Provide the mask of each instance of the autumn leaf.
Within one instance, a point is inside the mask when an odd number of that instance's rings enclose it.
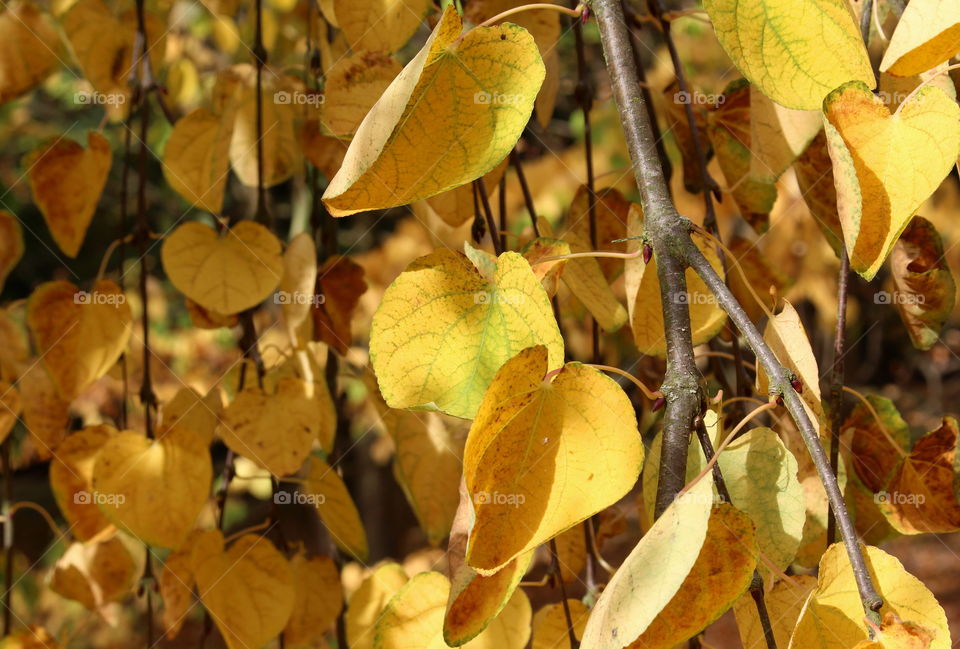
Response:
[[[195,581],[192,553],[193,547],[192,541],[204,532],[195,531],[184,545],[168,555],[157,577],[157,581],[163,603],[161,621],[166,639],[173,639],[178,635],[193,605],[193,592]]]
[[[821,402],[820,375],[817,361],[800,317],[793,305],[784,300],[782,310],[769,319],[764,332],[764,339],[783,366],[795,376],[802,384],[800,395],[814,423],[824,419],[823,407]],[[757,393],[763,395],[768,394],[770,388],[767,374],[761,370],[757,374],[756,385]]]
[[[177,192],[189,203],[201,209],[218,215],[221,210],[229,172],[229,151],[234,125],[234,112],[232,103],[223,116],[205,108],[197,108],[181,118],[176,122],[165,147],[162,166],[165,180],[169,186]]]
[[[206,308],[225,315],[236,313],[257,305],[275,290],[284,274],[280,242],[270,231],[258,223],[242,221],[220,235],[208,226],[198,222],[189,222],[178,227],[164,239],[160,254],[164,269],[174,286],[188,297]]]
[[[794,168],[801,194],[811,214],[830,246],[839,257],[844,244],[843,234],[838,209],[837,195],[833,175],[832,164],[829,153],[825,131],[821,130],[795,162]]]
[[[862,640],[852,649],[929,649],[935,637],[935,631],[918,624],[901,621],[895,613],[887,612],[884,616],[880,626],[874,629],[874,640]]]
[[[90,610],[99,610],[112,602],[120,600],[132,591],[137,579],[137,564],[118,534],[108,538],[72,543],[54,565],[50,585],[51,589],[64,597],[77,601]]]
[[[306,492],[314,497],[313,502],[320,517],[326,526],[335,544],[344,551],[364,562],[368,554],[368,544],[365,530],[358,511],[343,481],[335,469],[319,458],[313,457],[310,461],[307,477],[304,487]]]
[[[843,423],[841,430],[852,430],[851,449],[851,460],[856,473],[863,485],[873,493],[880,491],[890,478],[906,448],[910,446],[911,438],[909,426],[902,418],[894,403],[890,399],[877,395],[866,395],[866,401],[879,417],[875,418],[865,403],[856,404]]]
[[[533,618],[532,641],[532,649],[574,649],[570,644],[568,625],[563,603],[558,602],[548,604],[537,611]],[[581,639],[589,616],[591,611],[578,599],[567,599],[567,606],[570,612],[570,616],[574,623],[574,634],[577,640]]]
[[[754,180],[771,182],[780,177],[793,163],[822,129],[823,125],[819,110],[800,110],[783,107],[770,99],[751,84],[749,101],[750,109],[750,132],[749,145],[752,151],[750,175]]]
[[[904,230],[891,252],[891,273],[894,290],[892,294],[893,301],[905,325],[914,347],[924,350],[929,349],[939,340],[941,330],[953,309],[956,297],[956,285],[950,269],[946,262],[941,237],[931,222],[919,216],[915,216]]]
[[[345,617],[346,635],[349,647],[353,649],[374,649],[374,628],[384,608],[391,599],[408,581],[407,575],[399,564],[392,562],[385,562],[373,569],[349,599]]]
[[[39,147],[26,156],[23,161],[33,196],[58,246],[68,257],[75,258],[79,251],[106,183],[112,159],[112,152],[108,141],[97,132],[88,132],[88,145],[85,150],[79,143],[62,136]]]
[[[500,366],[523,349],[540,343],[548,346],[551,369],[562,363],[563,345],[547,295],[525,260],[517,253],[509,252],[499,256],[494,277],[483,277],[464,255],[445,249],[440,249],[413,262],[388,288],[373,319],[370,335],[371,361],[385,401],[392,407],[433,409],[464,418],[474,418],[486,390]]]
[[[283,631],[294,609],[296,593],[291,565],[267,538],[252,534],[243,535],[224,552],[224,538],[218,530],[212,530],[196,541],[193,558],[198,595],[220,631],[229,649],[244,649],[263,646]]]
[[[35,5],[26,1],[16,1],[6,4],[4,12],[0,13],[0,105],[27,92],[46,78],[58,63],[59,38],[55,29],[49,24]]]
[[[840,220],[852,268],[867,280],[872,279],[910,219],[956,162],[960,146],[960,107],[937,88],[924,88],[892,114],[882,101],[871,93],[868,86],[860,82],[850,82],[830,93],[824,100],[823,108],[829,153],[833,163]]]
[[[867,52],[852,13],[844,0],[810,0],[802,6],[788,0],[705,0],[704,5],[721,45],[746,78],[772,100],[787,108],[810,110],[819,108],[824,96],[841,84],[851,80],[874,84],[874,79]]]
[[[0,381],[0,444],[6,439],[16,424],[23,409],[23,404],[20,392],[14,386],[4,381]]]
[[[475,190],[472,183],[468,183],[455,188],[427,198],[425,202],[434,213],[448,225],[458,227],[475,218],[479,205],[475,200]],[[509,158],[504,158],[500,163],[482,177],[485,186],[489,194],[498,186],[506,171],[509,162]]]
[[[0,290],[2,290],[8,275],[21,259],[24,252],[24,244],[21,226],[18,219],[12,214],[4,210],[0,210]]]
[[[908,77],[922,73],[948,60],[960,51],[960,7],[954,3],[937,0],[916,0],[908,5],[904,10],[890,40],[880,66],[880,71],[903,77]]]
[[[71,525],[71,533],[78,539],[86,541],[92,539],[111,525],[90,496],[93,491],[93,476],[94,464],[101,449],[111,437],[117,434],[117,430],[110,426],[101,425],[86,427],[69,435],[58,447],[50,466],[50,486],[58,506],[65,518]]]
[[[139,433],[126,430],[109,437],[97,456],[93,468],[93,492],[90,496],[110,521],[149,545],[176,548],[187,537],[207,499],[212,478],[212,463],[207,447],[195,438],[179,431],[169,431],[163,438],[152,440]]]
[[[310,558],[298,553],[290,561],[294,590],[294,603],[292,612],[283,634],[284,642],[291,646],[306,644],[321,637],[334,626],[343,606],[343,597],[338,570],[334,562],[330,557],[318,556]]]
[[[842,543],[835,543],[827,549],[820,561],[817,588],[811,594],[793,632],[788,649],[847,649],[868,638],[862,605],[847,552]],[[867,567],[884,605],[879,612],[883,615],[891,613],[908,622],[924,626],[935,634],[929,649],[948,649],[952,646],[945,613],[933,596],[921,582],[907,572],[896,558],[873,546],[862,546]]]
[[[547,380],[547,348],[539,346],[524,350],[502,366],[488,389],[469,433],[464,454],[464,473],[467,489],[475,504],[476,516],[466,554],[468,564],[483,575],[494,572],[516,557],[619,500],[636,481],[643,461],[643,450],[632,406],[623,391],[612,379],[580,363],[568,363]]]
[[[383,52],[359,51],[351,56],[338,60],[328,72],[324,89],[324,98],[323,125],[330,134],[339,137],[352,137],[367,113],[401,71],[403,66],[395,59]],[[378,26],[377,33],[383,28]]]
[[[809,575],[794,575],[787,579],[779,580],[763,594],[764,603],[777,647],[787,647],[794,627],[808,597],[817,584],[816,578]],[[760,619],[752,593],[748,592],[743,594],[735,603],[733,608],[740,637],[744,649],[765,649],[768,645],[765,637],[763,624]]]
[[[116,284],[109,280],[100,280],[88,294],[67,281],[46,282],[34,290],[28,303],[28,326],[59,393],[67,401],[71,401],[94,382],[108,372],[126,348],[132,330],[132,313],[124,295]]]
[[[344,216],[363,211],[403,205],[458,187],[485,174],[503,160],[515,144],[532,111],[534,99],[544,77],[543,64],[532,37],[526,30],[509,23],[492,27],[478,27],[461,34],[461,21],[454,8],[449,6],[424,47],[393,82],[360,125],[342,165],[323,195],[323,202],[334,216]]]
[[[212,388],[205,396],[190,387],[183,387],[167,402],[162,405],[161,410],[162,417],[159,429],[160,437],[166,431],[176,427],[184,429],[188,431],[208,445],[213,441],[214,433],[219,424],[223,410],[222,392],[219,387]]]
[[[567,231],[575,235],[574,239],[593,250],[622,253],[626,252],[627,244],[621,241],[627,234],[628,215],[632,204],[625,199],[620,191],[612,187],[598,190],[593,198],[593,211],[596,224],[596,246],[591,245],[591,202],[588,188],[581,184],[572,200],[566,218]],[[605,257],[594,260],[601,266],[607,279],[612,279],[622,272],[622,261]],[[571,239],[565,235],[559,237],[572,243]]]
[[[335,255],[328,258],[317,272],[315,278],[315,293],[324,297],[314,305],[311,312],[313,322],[314,340],[323,342],[334,348],[342,355],[346,355],[353,338],[351,323],[353,315],[361,298],[367,289],[363,268],[348,257]]]
[[[740,270],[733,268],[733,260],[729,262],[730,269],[728,277],[728,285],[753,322],[760,322],[765,314],[763,308],[771,306],[769,298],[771,291],[780,296],[792,282],[790,278],[786,277],[772,261],[762,251],[758,241],[752,241],[739,237],[735,237],[725,242],[730,254],[739,266]],[[754,294],[766,302],[759,304]]]
[[[757,561],[757,531],[749,516],[726,502],[713,507],[708,524],[706,536],[697,558],[679,589],[666,606],[632,645],[646,649],[668,649],[696,634],[730,608],[750,584]]]
[[[668,507],[636,545],[610,580],[597,601],[583,634],[581,648],[586,649],[621,649],[640,637],[678,592],[694,565],[706,539],[713,500],[712,483],[704,478]],[[637,597],[636,593],[644,593],[644,597]]]
[[[38,358],[23,374],[18,385],[20,389],[23,402],[23,420],[31,439],[38,443],[37,454],[41,460],[50,459],[64,438],[70,421],[70,403],[61,396],[52,378]]]
[[[430,8],[429,0],[375,0],[367,2],[358,2],[351,0],[331,0],[329,4],[332,15],[336,16],[336,24],[343,32],[352,49],[388,53],[397,50],[409,40],[420,25]]]

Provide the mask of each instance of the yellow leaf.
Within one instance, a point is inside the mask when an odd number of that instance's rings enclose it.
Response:
[[[185,304],[191,323],[195,328],[202,329],[210,329],[231,328],[235,326],[239,323],[239,318],[236,314],[228,315],[221,314],[211,310],[206,309],[189,298],[185,298]]]
[[[669,649],[679,643],[692,637],[729,609],[750,584],[758,558],[756,528],[748,516],[728,503],[714,505],[708,524],[707,535],[696,560],[676,594],[635,642],[634,646],[646,649]]]
[[[165,147],[162,168],[167,183],[189,203],[200,209],[216,214],[221,211],[229,170],[229,149],[234,126],[233,111],[228,109],[226,115],[218,115],[205,108],[197,108],[181,118],[176,122]]]
[[[0,289],[1,291],[8,275],[21,259],[24,251],[24,245],[21,226],[18,219],[12,214],[4,210],[0,210]]]
[[[88,134],[88,148],[84,149],[79,143],[62,136],[39,147],[26,156],[23,161],[35,202],[40,210],[54,239],[59,247],[68,257],[75,258],[79,251],[105,185],[112,160],[112,153],[108,141],[97,132],[91,130]]]
[[[229,448],[277,476],[291,475],[299,470],[308,456],[324,425],[324,412],[303,381],[292,376],[279,379],[275,393],[270,393],[253,384],[241,391],[223,413],[219,434]]]
[[[880,71],[902,77],[908,77],[922,73],[948,60],[960,51],[960,4],[947,0],[914,0],[904,9],[880,65]]]
[[[584,524],[571,527],[555,538],[560,575],[564,582],[575,582],[586,565],[587,553]]]
[[[385,53],[360,51],[335,63],[328,73],[324,89],[324,101],[323,124],[332,135],[340,137],[350,137],[355,133],[365,115],[381,96],[393,80],[402,71],[402,65],[396,60]]]
[[[322,199],[333,216],[344,216],[363,211],[403,205],[450,190],[484,175],[502,161],[516,143],[532,112],[534,99],[544,78],[544,68],[532,36],[513,23],[473,29],[461,35],[461,21],[454,8],[450,5],[420,53],[402,71],[361,123],[339,171],[327,188]],[[342,26],[345,20],[338,7],[337,14]]]
[[[522,578],[529,568],[533,555],[532,551],[513,559],[505,568],[490,576],[484,576],[475,572],[463,561],[463,557],[457,557],[462,564],[455,571],[444,618],[443,637],[446,644],[452,647],[464,645],[478,636],[501,614],[512,599]]]
[[[198,595],[211,614],[229,649],[247,649],[264,646],[283,631],[294,609],[295,589],[290,564],[267,538],[252,534],[241,537],[227,551],[223,551],[223,537],[217,529],[203,533],[209,538],[198,541],[206,547],[202,557],[194,552],[195,572]]]
[[[487,391],[469,433],[464,454],[464,478],[476,511],[476,520],[471,533],[466,554],[468,564],[482,574],[494,572],[513,559],[617,501],[636,483],[643,460],[643,448],[631,402],[616,382],[595,370],[575,362],[564,365],[551,380],[545,380],[549,368],[545,346],[527,348],[502,366]]]
[[[113,427],[102,425],[100,426],[89,426],[68,436],[63,443],[58,446],[56,454],[50,464],[50,477],[51,489],[58,505],[65,518],[71,525],[71,533],[80,540],[90,540],[111,525],[91,497],[94,464],[98,454],[106,442],[118,432]]]
[[[401,565],[393,562],[387,562],[377,567],[368,575],[350,598],[345,618],[348,646],[352,649],[374,649],[374,628],[384,608],[391,599],[409,580]]]
[[[301,151],[294,126],[297,107],[317,111],[321,105],[319,95],[297,90],[275,72],[262,74],[262,129],[257,129],[256,71],[250,64],[240,64],[222,72],[217,82],[226,94],[234,93],[230,101],[235,104],[235,115],[229,151],[231,165],[241,183],[250,187],[258,187],[258,139],[263,153],[263,186],[270,187],[290,179],[301,167]]]
[[[166,403],[162,407],[161,433],[176,426],[189,431],[207,446],[213,441],[214,433],[220,421],[221,414],[223,410],[222,393],[219,387],[212,388],[205,397],[189,387],[183,387]]]
[[[376,625],[374,649],[412,649],[416,647],[429,647],[439,649],[446,646],[442,635],[444,613],[451,585],[446,576],[437,572],[425,572],[417,575],[404,585],[389,602]],[[532,614],[529,600],[521,589],[517,589],[512,597],[500,614],[483,632],[463,646],[467,649],[522,649],[529,639]]]
[[[413,35],[425,17],[430,7],[430,0],[332,0],[330,7],[336,18],[336,24],[343,32],[352,49],[384,52],[389,53],[401,48]]]
[[[337,568],[332,559],[326,556],[308,558],[298,553],[291,561],[292,574],[295,593],[293,611],[283,633],[285,642],[289,647],[309,643],[321,637],[334,626],[343,606],[343,593]]]
[[[779,580],[764,595],[764,601],[777,647],[787,648],[793,629],[810,592],[816,587],[816,578],[808,575],[794,575],[788,580]],[[733,607],[740,636],[744,649],[767,649],[767,644],[755,601],[750,592],[742,594]]]
[[[573,294],[583,303],[602,329],[608,332],[616,332],[627,322],[628,316],[627,311],[612,291],[597,259],[593,258],[568,259],[561,278]],[[571,253],[592,251],[589,243],[571,231],[564,235],[564,240],[570,244]]]
[[[100,280],[88,294],[67,281],[47,282],[35,289],[28,302],[27,322],[38,349],[60,395],[67,401],[73,400],[85,389],[111,369],[126,348],[132,329],[132,313],[120,288],[111,280]]]
[[[212,463],[207,447],[193,435],[174,429],[166,433],[162,439],[151,440],[134,431],[122,431],[110,437],[102,447],[94,465],[92,498],[109,520],[149,545],[172,548],[178,547],[188,534],[207,499],[212,478]]]
[[[752,151],[750,174],[752,178],[763,181],[771,182],[777,179],[796,159],[806,148],[823,127],[821,115],[818,110],[799,110],[782,107],[758,90],[756,86],[750,85],[750,147]]]
[[[563,272],[569,260],[539,261],[545,258],[571,254],[570,246],[567,242],[548,237],[539,237],[531,241],[521,249],[521,253],[530,264],[535,275],[541,282],[550,297],[556,295]]]
[[[879,628],[875,628],[874,640],[864,640],[858,643],[852,649],[926,649],[930,647],[936,633],[920,625],[909,622],[904,623],[893,613],[887,612],[884,617]]]
[[[596,224],[596,236],[597,246],[589,248],[607,252],[624,253],[627,249],[627,242],[613,242],[626,236],[630,211],[633,204],[626,200],[619,190],[611,187],[596,191],[594,209]],[[586,246],[591,240],[589,189],[581,184],[572,200],[566,218],[567,231],[574,233]],[[605,276],[610,280],[621,273],[623,268],[621,260],[609,258],[599,258],[595,260],[602,268]],[[563,236],[564,240],[573,243],[567,236]]]
[[[59,38],[55,29],[47,23],[40,11],[31,2],[21,1],[7,3],[6,9],[0,16],[0,105],[27,92],[46,78],[58,63]]]
[[[817,588],[811,594],[793,632],[788,649],[847,649],[868,638],[868,631],[864,619],[863,608],[847,553],[842,543],[835,543],[827,549],[820,561]],[[952,645],[945,613],[929,590],[915,577],[907,573],[896,558],[873,546],[860,546],[864,549],[865,559],[874,584],[884,603],[881,615],[892,613],[902,620],[925,627],[935,635],[929,649],[949,649]]]
[[[301,232],[291,239],[283,256],[284,273],[280,281],[278,299],[288,331],[296,331],[309,314],[317,300],[315,288],[317,280],[317,265],[316,244],[311,233]]]
[[[446,224],[455,227],[459,227],[476,216],[474,197],[474,188],[472,183],[468,183],[445,192],[427,198],[426,203]],[[489,195],[498,186],[507,169],[509,158],[505,158],[482,178]]]
[[[139,576],[136,563],[119,536],[115,534],[107,539],[72,543],[54,566],[50,586],[53,591],[65,597],[79,602],[90,610],[96,610],[121,599],[132,591]]]
[[[180,226],[165,238],[161,253],[164,270],[176,288],[203,307],[224,315],[237,313],[257,305],[277,288],[283,273],[283,266],[280,241],[264,226],[250,221],[241,221],[219,236],[213,229],[199,222],[190,222]]]
[[[774,101],[788,108],[810,110],[819,108],[824,96],[835,88],[851,79],[873,84],[874,78],[868,55],[853,15],[844,0],[809,0],[801,5],[789,0],[705,0],[704,4],[721,45],[746,78]]]
[[[533,632],[532,649],[573,649],[570,644],[568,626],[566,614],[562,603],[558,602],[543,606],[533,617]],[[567,604],[577,640],[581,639],[591,611],[578,599],[568,599]]]
[[[761,322],[765,314],[762,306],[771,307],[770,295],[772,290],[777,295],[781,295],[792,282],[784,273],[763,254],[758,241],[752,241],[736,236],[726,241],[727,247],[741,269],[734,269],[732,260],[728,262],[728,284],[731,291],[738,300],[753,322]],[[757,295],[763,302],[759,304],[753,293]],[[740,270],[746,275],[745,279]]]
[[[495,277],[485,279],[462,254],[446,249],[440,249],[413,262],[388,288],[372,321],[370,347],[371,359],[384,399],[390,407],[435,409],[461,418],[473,418],[487,388],[500,366],[523,349],[540,344],[548,346],[550,369],[560,366],[563,356],[563,343],[547,295],[525,259],[510,251],[499,256]]]
[[[32,440],[38,443],[37,452],[40,460],[44,460],[50,458],[65,436],[70,420],[70,403],[61,397],[49,374],[38,359],[23,374],[18,385],[21,391],[23,404],[23,420]]]
[[[597,601],[583,634],[581,648],[586,649],[622,649],[640,636],[677,593],[694,565],[706,538],[713,500],[713,485],[709,478],[701,480],[685,494],[673,502],[641,539],[615,573]]]
[[[823,105],[828,147],[833,164],[840,220],[852,268],[867,280],[872,279],[909,220],[952,168],[960,151],[960,108],[938,88],[924,87],[911,101],[903,103],[892,115],[881,99],[874,96],[863,83],[851,82],[842,86],[827,96]]]
[[[305,490],[313,497],[313,501],[319,515],[337,546],[361,561],[366,560],[368,552],[367,538],[359,513],[343,481],[335,470],[322,460],[315,457],[310,460],[309,472],[305,483]]]
[[[640,256],[625,261],[625,275],[629,316],[635,342],[641,353],[662,356],[666,354],[666,347],[659,281],[657,275],[656,255],[646,264]],[[711,292],[695,272],[687,268],[685,274],[688,294],[675,297],[688,303],[690,310],[693,343],[697,345],[707,342],[720,331],[726,320],[726,315],[716,302]],[[722,265],[714,247],[700,236],[694,236],[694,242],[720,275],[724,275]],[[627,237],[640,236],[643,232],[643,216],[639,206],[630,209]],[[643,243],[638,240],[630,240],[627,252],[638,252]]]

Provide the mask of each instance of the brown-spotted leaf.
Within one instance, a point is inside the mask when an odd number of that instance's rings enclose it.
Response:
[[[316,281],[316,293],[323,296],[323,300],[316,303],[312,311],[314,331],[314,339],[328,344],[338,351],[341,355],[345,355],[352,341],[351,319],[361,297],[367,289],[363,268],[348,257],[334,256],[329,258],[317,272]]]

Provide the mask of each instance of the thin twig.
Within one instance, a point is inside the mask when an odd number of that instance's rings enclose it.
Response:
[[[529,214],[535,237],[539,238],[541,236],[537,220],[537,216],[533,200],[532,194],[528,185],[517,150],[515,148],[510,151],[510,163],[515,169],[524,199],[527,210]]]
[[[841,249],[841,262],[838,279],[837,304],[837,319],[833,349],[833,363],[831,375],[830,396],[830,467],[834,474],[838,475],[840,443],[840,430],[844,420],[843,403],[843,389],[845,369],[844,362],[844,353],[849,272],[849,257],[845,245]],[[836,542],[836,516],[831,506],[828,510],[827,533],[827,545]]]
[[[495,222],[488,195],[483,178],[482,177],[473,181],[474,187],[478,194],[486,222],[489,235],[497,257],[503,252],[503,248],[500,243],[501,239],[498,235],[498,229]]]
[[[566,622],[568,637],[571,649],[579,649],[580,643],[575,636],[574,624],[567,599],[566,590],[559,563],[559,555],[555,538],[550,538],[549,545],[552,567],[556,581],[559,586],[561,600]]]

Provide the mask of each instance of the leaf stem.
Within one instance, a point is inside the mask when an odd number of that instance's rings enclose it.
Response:
[[[598,370],[615,373],[620,375],[626,378],[635,384],[641,391],[648,400],[653,401],[664,395],[658,391],[652,390],[632,374],[616,367],[600,364],[592,363],[586,365]]]
[[[570,9],[557,4],[547,3],[530,3],[532,4],[521,5],[504,11],[476,25],[476,27],[489,27],[511,16],[525,11],[542,10],[550,10],[559,12],[580,19],[586,6],[579,3],[575,9]]]
[[[46,509],[36,503],[29,501],[21,501],[10,506],[4,514],[2,519],[5,523],[9,519],[12,523],[12,518],[16,512],[22,509],[27,509],[32,510],[40,514],[44,519],[51,531],[60,538],[66,537],[66,533],[60,528]]]

